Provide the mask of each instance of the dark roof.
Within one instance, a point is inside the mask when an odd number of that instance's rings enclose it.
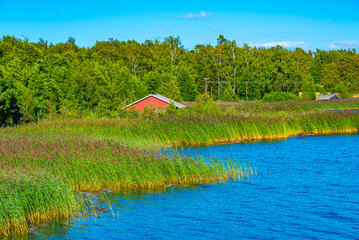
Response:
[[[169,104],[172,102],[177,108],[186,108],[186,106],[170,99],[158,94],[151,94],[147,96],[132,103],[126,106],[125,108],[129,107],[147,98],[151,97],[151,96],[156,98],[160,100]]]
[[[341,100],[341,99],[338,95],[334,94],[322,94],[315,100]]]

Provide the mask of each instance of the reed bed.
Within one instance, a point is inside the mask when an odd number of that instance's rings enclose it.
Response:
[[[41,222],[45,222],[50,219],[57,218],[67,219],[75,214],[83,212],[87,207],[85,198],[76,193],[60,179],[40,170],[36,171],[29,169],[13,166],[14,167],[2,164],[2,169],[0,173],[0,235],[6,236],[26,233],[30,225]]]
[[[271,113],[239,113],[227,115],[205,116],[199,115],[155,116],[151,118],[125,119],[103,119],[99,120],[87,119],[64,121],[55,121],[23,126],[12,130],[13,135],[31,134],[35,136],[39,134],[51,136],[64,135],[75,135],[80,133],[87,138],[92,139],[112,139],[125,145],[137,147],[161,147],[191,145],[209,145],[213,144],[240,141],[282,139],[292,136],[310,134],[324,134],[357,133],[359,128],[359,113],[350,111],[340,111],[336,112],[322,111],[299,112],[291,111],[282,111]]]
[[[235,161],[222,161],[160,152],[153,149],[173,146],[194,145],[198,144],[205,145],[228,142],[269,139],[281,139],[296,135],[315,134],[359,133],[359,113],[351,111],[312,111],[238,112],[232,114],[200,115],[186,113],[172,116],[157,114],[153,116],[133,119],[85,119],[65,121],[52,121],[0,129],[0,234],[6,235],[25,232],[29,224],[57,217],[68,218],[76,213],[89,211],[89,204],[85,198],[81,196],[80,191],[100,191],[104,189],[119,189],[123,190],[164,188],[172,184],[187,184],[225,181],[230,178],[240,178],[247,174],[253,173],[250,167],[243,168]]]
[[[4,139],[0,140],[1,145],[0,152],[0,158],[3,159],[0,163],[9,167],[17,167],[33,169],[44,169],[53,175],[57,176],[74,189],[80,191],[98,191],[104,189],[153,189],[172,184],[200,183],[226,180],[230,177],[240,175],[241,171],[240,167],[235,167],[233,163],[225,165],[217,161],[209,159],[205,160],[198,157],[190,157],[183,155],[173,154],[169,154],[142,149],[135,149],[130,147],[126,147],[113,141],[90,141],[78,139],[73,140],[59,139],[55,141],[46,139],[32,139],[22,138],[20,139]]]
[[[112,141],[84,140],[80,139],[51,139],[43,138],[39,139],[25,138],[0,138],[0,164],[1,168],[0,175],[0,233],[6,236],[26,232],[29,225],[57,217],[68,218],[77,213],[85,213],[90,210],[85,198],[80,196],[79,191],[100,191],[104,189],[116,189],[120,190],[135,189],[153,189],[164,188],[169,185],[176,184],[183,184],[206,183],[224,181],[230,178],[240,178],[251,170],[242,169],[239,164],[231,161],[221,162],[215,159],[206,159],[175,154],[169,154],[142,149],[136,149],[124,146],[119,143]]]

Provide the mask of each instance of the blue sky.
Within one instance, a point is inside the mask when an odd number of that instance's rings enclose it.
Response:
[[[219,34],[223,34],[228,40],[236,40],[239,45],[247,43],[253,46],[264,46],[268,47],[279,44],[289,48],[300,47],[304,49],[322,49],[359,48],[359,0],[352,0],[330,1],[318,0],[266,1],[262,0],[242,1],[189,1],[185,0],[179,1],[94,1],[58,0],[50,1],[0,0],[0,36],[11,35],[37,42],[41,38],[52,43],[65,42],[70,36],[75,38],[77,45],[89,47],[95,44],[97,40],[102,41],[112,37],[121,40],[133,39],[139,42],[158,39],[162,40],[167,36],[179,36],[184,46],[189,49],[193,49],[196,44],[215,44]]]

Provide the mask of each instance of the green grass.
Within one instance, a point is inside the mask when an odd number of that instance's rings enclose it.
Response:
[[[299,112],[295,111],[268,112],[262,111],[260,112],[248,112],[244,113],[238,112],[234,114],[228,115],[205,116],[189,114],[185,114],[177,116],[168,116],[160,115],[149,118],[127,119],[100,119],[102,120],[88,119],[44,122],[40,124],[26,125],[11,129],[4,129],[5,132],[14,137],[26,134],[41,138],[44,136],[56,138],[60,135],[66,135],[70,137],[78,136],[79,132],[84,138],[106,140],[110,139],[128,146],[148,148],[188,145],[209,145],[219,143],[254,140],[273,139],[281,139],[296,135],[309,134],[322,134],[353,133],[358,132],[359,116],[357,112],[344,111],[340,112],[314,111]]]
[[[326,105],[321,103],[317,104],[312,102],[308,105],[289,104],[280,107],[274,103],[267,105],[256,103],[233,111],[229,114],[219,113],[203,116],[189,110],[173,116],[158,114],[132,119],[88,119],[45,121],[40,123],[0,129],[0,234],[9,235],[27,232],[28,225],[58,217],[70,218],[71,216],[89,211],[89,202],[81,195],[80,191],[100,191],[104,189],[130,190],[135,189],[159,189],[171,184],[188,184],[224,181],[230,178],[240,178],[247,174],[253,174],[249,166],[243,167],[234,161],[224,161],[172,154],[153,151],[172,146],[195,145],[208,145],[227,142],[272,139],[283,139],[294,135],[312,134],[359,133],[359,113],[350,111],[325,111],[323,105],[333,109],[333,103]],[[356,103],[345,105],[352,109]]]
[[[30,225],[41,222],[45,222],[56,217],[61,218],[68,218],[73,215],[84,212],[86,205],[86,199],[82,197],[60,179],[48,173],[40,171],[34,171],[24,168],[6,166],[2,165],[3,168],[0,172],[0,234],[7,236],[17,234],[25,233]]]
[[[127,147],[117,142],[102,140],[67,139],[63,134],[60,138],[49,139],[45,137],[37,138],[31,138],[23,134],[21,138],[0,138],[0,164],[1,168],[0,175],[0,234],[7,236],[27,232],[28,225],[58,217],[68,218],[79,213],[86,214],[89,210],[85,198],[81,197],[80,191],[100,191],[104,189],[115,189],[119,190],[136,189],[155,189],[164,188],[170,184],[193,184],[225,181],[230,178],[240,178],[251,170],[243,169],[239,164],[229,161],[223,162],[213,159],[206,159],[156,152],[149,150]]]

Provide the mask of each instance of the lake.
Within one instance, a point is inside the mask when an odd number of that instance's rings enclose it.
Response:
[[[349,136],[343,135],[294,137],[282,141],[228,144],[206,147],[191,147],[178,149],[178,151],[205,156],[215,155],[220,158],[231,156],[242,162],[248,162],[258,173],[241,181],[233,180],[223,183],[208,184],[179,187],[172,186],[160,191],[144,192],[139,191],[107,193],[113,211],[101,212],[98,217],[81,218],[67,222],[55,221],[47,225],[41,225],[34,228],[23,239],[185,239],[359,239],[359,134]],[[93,195],[96,206],[108,208],[108,203]]]

